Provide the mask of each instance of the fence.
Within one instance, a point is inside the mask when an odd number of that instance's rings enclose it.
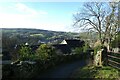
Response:
[[[118,69],[120,70],[120,53],[117,53],[109,52],[107,56],[108,56],[108,65]]]

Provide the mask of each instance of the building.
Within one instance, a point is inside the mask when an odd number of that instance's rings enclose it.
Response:
[[[72,49],[76,49],[74,48],[79,47],[85,46],[84,45],[85,42],[81,40],[75,39],[67,39],[63,40],[60,44],[56,44],[52,46],[57,50],[57,54],[70,54],[72,51]]]

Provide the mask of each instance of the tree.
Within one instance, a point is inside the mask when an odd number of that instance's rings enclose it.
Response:
[[[37,55],[43,60],[47,60],[45,59],[50,58],[54,56],[55,56],[55,51],[51,46],[46,44],[44,44],[40,45],[40,46],[36,51],[36,55]]]
[[[115,39],[118,32],[119,27],[118,24],[119,23],[118,18],[118,3],[114,2],[110,2],[109,4],[111,8],[111,13],[105,17],[104,24],[105,24],[104,28],[105,26],[104,30],[105,28],[104,37],[104,41],[107,42],[108,46],[107,45],[108,51],[110,49],[109,44],[110,46],[111,41]]]
[[[74,25],[78,24],[80,28],[81,27],[82,27],[89,30],[94,30],[98,32],[99,33],[99,37],[101,40],[102,36],[102,30],[101,32],[102,26],[101,28],[103,20],[104,16],[105,18],[104,10],[103,12],[102,7],[103,3],[89,2],[91,3],[86,3],[85,2],[84,7],[82,11],[83,12],[79,12],[75,15],[73,15],[75,20],[75,21]],[[89,28],[87,28],[87,26],[92,26]]]
[[[15,37],[10,37],[4,33],[2,33],[2,52],[4,57],[10,56],[13,61],[16,57],[16,53],[15,48],[14,50],[16,43],[17,45],[17,38]]]
[[[119,32],[116,38],[114,38],[116,39],[112,41],[111,44],[112,47],[115,48],[117,47],[120,48],[120,32]]]
[[[81,12],[77,12],[77,14],[73,15],[73,16],[75,20],[74,26],[77,26],[83,29],[85,29],[89,31],[96,31],[94,32],[98,33],[100,42],[103,44],[106,39],[105,39],[107,35],[110,39],[114,36],[111,35],[116,35],[112,33],[116,33],[118,30],[117,31],[118,27],[117,15],[116,12],[117,12],[116,9],[117,11],[116,7],[117,9],[117,5],[115,2],[115,5],[107,3],[99,2],[88,2],[90,3],[85,3],[83,6],[83,8]]]

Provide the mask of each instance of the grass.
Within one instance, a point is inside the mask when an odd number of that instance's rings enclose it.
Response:
[[[120,71],[117,69],[113,68],[109,66],[98,67],[90,66],[85,66],[87,67],[80,68],[73,73],[71,78],[95,78],[104,79],[115,80],[119,80],[120,78]]]

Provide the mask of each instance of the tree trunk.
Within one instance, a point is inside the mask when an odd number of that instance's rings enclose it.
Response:
[[[99,33],[99,39],[101,44],[103,44],[101,33],[100,31]]]

